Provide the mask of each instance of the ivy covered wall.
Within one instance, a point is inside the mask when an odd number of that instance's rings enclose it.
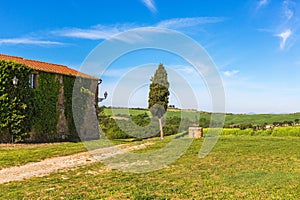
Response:
[[[33,106],[34,104],[33,110],[34,116],[33,114],[31,125],[32,123],[32,130],[34,134],[32,134],[30,140],[42,142],[55,141],[59,140],[56,128],[57,123],[58,119],[58,104],[57,104],[60,86],[55,74],[43,72],[38,72],[38,86],[36,89],[32,89],[34,94],[33,97]]]
[[[97,90],[97,81],[88,79],[80,78],[76,78],[73,88],[72,101],[72,106],[73,118],[77,133],[81,140],[85,140],[98,139],[99,137],[98,120],[96,112],[95,98],[95,94]]]
[[[27,68],[25,65],[12,62],[9,62],[0,60],[0,137],[0,142],[8,142],[13,141],[18,142],[22,141],[27,137],[31,127],[32,111],[32,98],[33,94],[29,87],[29,76],[31,69]],[[11,80],[16,76],[18,79],[18,84],[15,88]]]
[[[63,77],[64,95],[64,104],[65,114],[68,124],[69,133],[68,138],[72,141],[76,141],[81,139],[78,137],[78,133],[76,129],[73,117],[72,104],[72,99],[73,89],[76,78],[74,77],[69,76],[65,76]]]
[[[37,77],[38,83],[38,87],[34,89],[29,88],[29,76],[33,70],[24,65],[12,62],[4,61],[0,61],[0,142],[8,142],[12,141],[17,142],[27,141],[34,142],[49,142],[66,140],[73,141],[77,141],[80,139],[95,139],[99,138],[99,133],[97,127],[96,111],[94,99],[97,85],[97,81],[83,78],[78,78],[71,76],[61,75],[39,71]],[[15,88],[11,82],[15,75],[20,80]],[[67,128],[61,127],[61,120],[65,119]],[[63,133],[59,132],[63,129]]]

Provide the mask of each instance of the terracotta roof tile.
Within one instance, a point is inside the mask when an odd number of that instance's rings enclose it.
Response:
[[[4,54],[0,54],[0,60],[13,61],[19,63],[21,63],[31,68],[39,71],[43,71],[48,72],[60,74],[74,76],[78,76],[91,79],[98,80],[99,80],[99,78],[85,74],[75,70],[63,65],[49,63],[40,61],[25,59],[21,57],[5,55]]]

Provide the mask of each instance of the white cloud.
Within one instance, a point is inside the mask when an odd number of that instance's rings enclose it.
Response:
[[[110,37],[110,36],[115,34],[118,33],[112,30],[107,31],[103,31],[94,29],[83,29],[76,28],[72,28],[59,31],[57,31],[53,32],[60,36],[70,37],[75,38],[79,38],[95,40],[102,39],[106,39]]]
[[[1,44],[14,45],[22,44],[29,45],[63,45],[64,43],[52,41],[44,40],[38,40],[30,38],[3,38],[5,39],[0,39],[0,46]]]
[[[290,29],[288,29],[284,31],[279,34],[275,35],[276,36],[280,38],[281,40],[280,45],[280,49],[284,49],[286,44],[287,39],[291,36],[292,32]]]
[[[112,26],[110,25],[107,26],[103,25],[97,25],[86,29],[78,28],[66,28],[59,30],[52,31],[52,33],[59,36],[75,38],[89,39],[92,40],[107,39],[118,33],[134,28],[136,26],[132,24],[128,24],[124,23],[125,24],[117,24]]]
[[[257,4],[257,9],[261,9],[260,8],[269,4],[269,0],[260,0]]]
[[[152,0],[142,0],[142,2],[152,13],[156,13],[157,11],[157,7],[156,9],[155,2]]]
[[[282,50],[286,48],[288,42],[290,48],[298,38],[294,37],[292,38],[293,40],[290,39],[292,34],[297,32],[299,28],[299,20],[295,15],[294,10],[296,10],[298,4],[297,4],[291,0],[284,0],[280,2],[280,6],[278,7],[278,11],[276,10],[273,11],[274,20],[274,24],[276,22],[277,26],[271,26],[271,28],[267,29],[259,29],[257,30],[265,32],[269,32],[274,36],[280,38],[280,49]],[[260,0],[257,5],[257,8],[268,5],[271,1],[269,0]]]
[[[285,16],[287,21],[291,19],[293,17],[294,13],[290,8],[290,1],[286,0],[283,2],[283,8],[284,16]]]
[[[193,66],[187,65],[169,65],[167,66],[175,70],[176,71],[181,72],[179,73],[185,75],[190,76],[197,75],[198,72],[195,70]]]
[[[239,71],[237,70],[227,70],[229,71],[224,71],[223,74],[228,77],[231,77],[239,73]]]
[[[100,24],[86,29],[80,28],[65,28],[60,30],[56,30],[52,31],[52,34],[65,37],[76,38],[95,40],[106,39],[110,38],[114,35],[134,28],[143,27],[148,27],[142,25],[139,26],[135,24],[123,23],[125,24],[103,25]],[[177,18],[165,20],[153,25],[150,25],[150,27],[164,28],[177,29],[188,28],[210,23],[216,23],[224,21],[224,18],[216,17],[196,17],[192,18]]]
[[[292,10],[288,9],[285,10],[285,15],[288,21],[289,20],[293,17],[294,14]]]
[[[164,20],[158,23],[156,26],[162,28],[169,28],[176,29],[190,27],[206,24],[212,23],[216,23],[224,21],[224,18],[216,17],[195,17],[191,18],[175,18],[167,20]]]
[[[282,50],[286,48],[288,42],[290,48],[298,38],[294,37],[292,39],[294,40],[291,40],[291,34],[292,35],[298,31],[299,27],[299,20],[298,18],[294,16],[294,11],[293,11],[296,7],[297,4],[290,0],[283,0],[280,4],[278,11],[279,17],[274,11],[274,20],[276,21],[277,27],[272,27],[268,29],[262,28],[264,29],[257,29],[260,31],[265,32],[269,32],[274,36],[278,37],[280,40],[280,49]],[[258,5],[262,6],[269,3],[268,1],[261,0]]]

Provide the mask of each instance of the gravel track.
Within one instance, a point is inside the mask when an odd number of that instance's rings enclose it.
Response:
[[[107,158],[133,150],[144,148],[152,143],[139,144],[141,145],[129,146],[121,145],[109,147],[102,148],[86,152],[79,153],[67,156],[55,157],[46,159],[39,162],[29,163],[21,166],[17,166],[6,168],[0,170],[0,184],[1,184],[13,181],[17,181],[34,177],[41,177],[46,176],[54,172],[61,170],[66,170],[93,163],[98,162]]]

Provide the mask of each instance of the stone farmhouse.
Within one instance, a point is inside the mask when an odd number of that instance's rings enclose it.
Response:
[[[34,97],[29,105],[33,105],[29,108],[34,110],[30,120],[30,129],[26,134],[25,141],[34,142],[64,141],[77,140],[82,140],[99,139],[99,134],[97,117],[98,95],[98,89],[101,79],[80,72],[63,65],[55,64],[39,61],[27,59],[20,57],[0,54],[0,88],[4,89],[0,91],[0,97],[5,95],[5,88],[9,88],[16,93],[24,91],[25,86]],[[12,142],[17,136],[11,132],[13,125],[0,128],[0,142],[7,142],[12,138]],[[13,67],[8,67],[14,64],[21,64],[29,69],[29,73],[24,71],[24,73],[20,72],[13,74]],[[55,91],[54,102],[50,102],[51,98],[45,93],[51,90]],[[4,97],[0,101],[1,110],[6,110]],[[47,83],[47,77],[53,78],[51,83]],[[9,74],[11,81],[4,81]],[[16,133],[22,132],[22,127],[20,127]],[[53,90],[54,85],[58,85],[57,89]],[[49,104],[49,109],[43,108]],[[24,117],[30,117],[25,112]],[[52,114],[54,119],[48,119]],[[2,124],[8,120],[2,119]],[[27,77],[22,77],[25,73]],[[22,81],[27,81],[27,83],[22,83]],[[85,99],[81,98],[85,95]],[[14,112],[10,110],[6,112]],[[23,99],[24,102],[28,100]],[[15,97],[9,97],[12,99]]]

